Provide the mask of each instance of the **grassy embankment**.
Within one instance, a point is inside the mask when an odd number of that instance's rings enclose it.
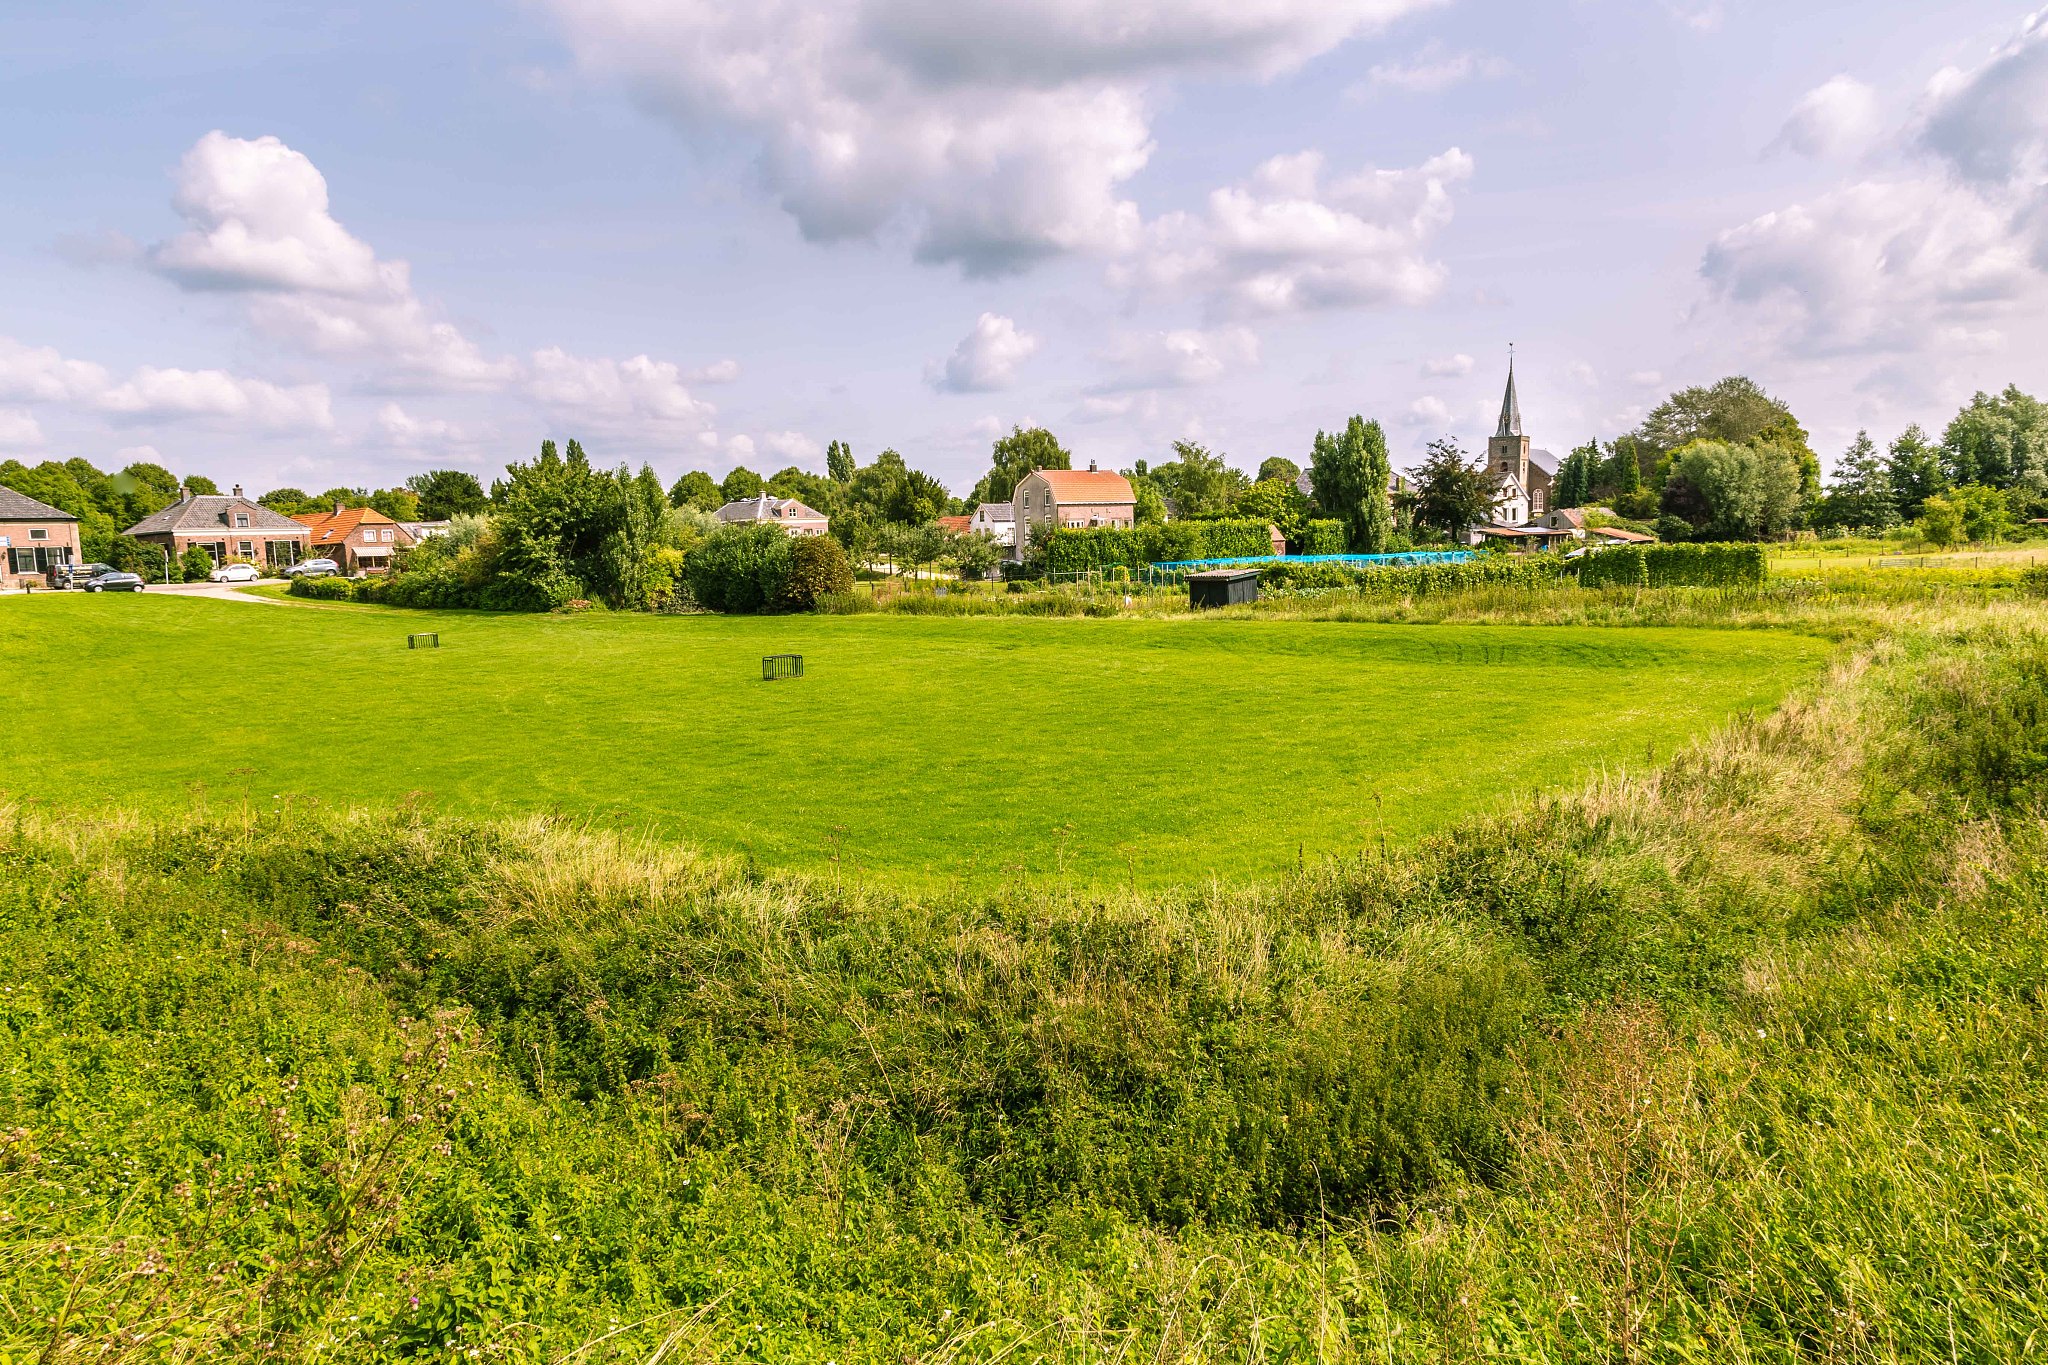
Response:
[[[1287,621],[511,616],[143,596],[19,600],[0,613],[0,650],[18,678],[78,680],[35,688],[0,735],[0,769],[12,794],[167,811],[200,804],[382,804],[424,792],[437,809],[464,814],[562,813],[747,854],[765,866],[839,867],[849,879],[990,887],[1022,875],[1161,884],[1197,877],[1269,877],[1321,856],[1412,836],[1647,752],[1665,753],[1741,709],[1766,708],[1819,667],[1829,645],[1811,636],[1688,630],[1332,629]],[[802,652],[809,672],[801,682],[762,684],[760,656]],[[407,651],[406,633],[438,630],[441,650]]]
[[[1771,715],[1743,718],[1671,760],[1393,851],[1318,863],[1276,886],[901,898],[533,820],[495,826],[418,813],[285,812],[83,825],[16,805],[0,841],[0,1353],[18,1360],[214,1357],[809,1361],[1660,1360],[2015,1361],[2048,1350],[2048,1113],[2044,789],[2048,789],[2048,633],[2038,609],[2007,604],[1906,620]]]

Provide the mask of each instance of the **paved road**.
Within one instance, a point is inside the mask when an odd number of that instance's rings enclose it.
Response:
[[[276,604],[277,599],[240,592],[239,587],[248,585],[204,583],[150,584],[145,591],[151,595],[162,594],[202,597],[219,600]],[[32,594],[9,592],[0,595],[48,597],[62,595],[52,590],[39,588]],[[257,580],[262,583],[282,583],[283,579]]]

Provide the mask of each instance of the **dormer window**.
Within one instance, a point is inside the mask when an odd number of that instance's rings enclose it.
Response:
[[[237,529],[247,529],[250,525],[250,519],[248,513],[236,513],[234,519],[234,524]]]

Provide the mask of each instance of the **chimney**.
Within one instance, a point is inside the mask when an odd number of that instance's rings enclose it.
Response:
[[[1088,468],[1090,472],[1098,472],[1097,462],[1094,460],[1090,460]]]
[[[332,505],[332,514],[337,517],[341,515],[345,509],[343,503],[337,500]]]
[[[232,496],[239,499],[243,497],[243,487],[238,483],[233,485]]]
[[[182,480],[178,487],[178,501],[183,502],[189,500],[191,495],[187,486]]]

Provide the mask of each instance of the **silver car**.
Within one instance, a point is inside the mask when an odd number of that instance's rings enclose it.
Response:
[[[341,573],[340,565],[334,560],[327,558],[314,558],[302,561],[283,570],[286,578],[335,576]]]
[[[132,573],[111,570],[91,577],[84,585],[86,592],[141,592],[145,585],[141,577]]]

